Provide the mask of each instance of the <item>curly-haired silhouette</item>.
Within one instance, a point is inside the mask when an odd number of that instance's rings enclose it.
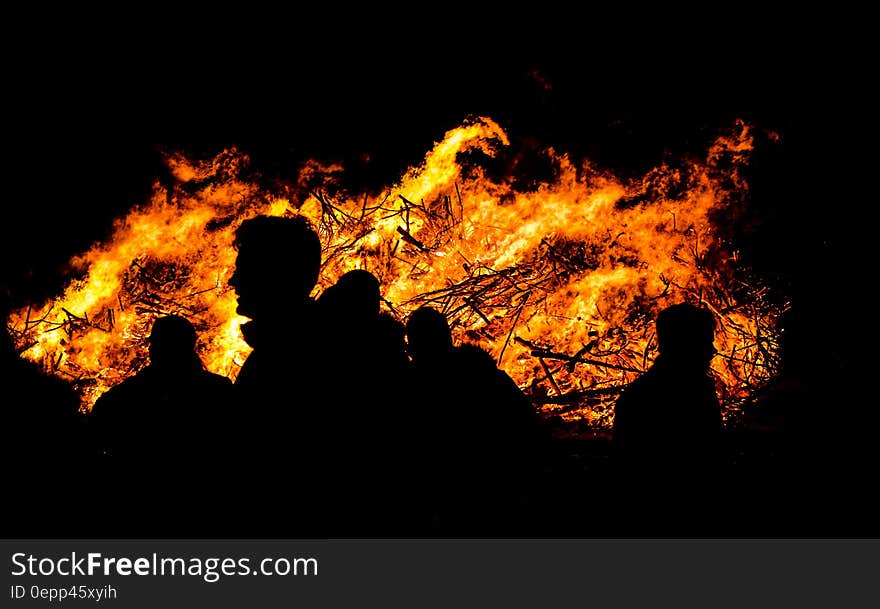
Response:
[[[496,533],[513,530],[522,531],[524,523],[518,500],[528,493],[528,475],[538,464],[542,430],[536,411],[509,376],[497,368],[494,359],[480,348],[472,345],[454,346],[446,316],[433,309],[423,306],[409,317],[406,328],[409,350],[413,363],[413,389],[420,427],[425,435],[424,456],[428,473],[427,503],[434,508],[434,528],[449,533]]]
[[[412,313],[407,322],[406,329],[408,350],[414,364],[423,368],[433,366],[445,361],[454,353],[453,341],[450,328],[445,315],[430,307],[424,306]]]
[[[408,367],[403,325],[389,315],[380,312],[380,285],[375,276],[364,270],[353,270],[342,275],[336,283],[325,291],[318,300],[326,327],[335,342],[334,351],[347,363],[344,367],[361,381],[374,386],[381,383],[381,376],[394,376]]]

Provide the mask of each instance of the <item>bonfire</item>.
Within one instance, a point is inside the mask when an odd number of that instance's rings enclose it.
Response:
[[[708,307],[717,320],[716,346],[719,352],[712,365],[727,422],[733,424],[749,396],[774,376],[778,366],[776,322],[786,305],[740,265],[726,230],[748,203],[748,186],[743,174],[754,144],[749,125],[738,122],[717,138],[703,156],[658,166],[637,179],[625,179],[554,150],[546,151],[554,175],[536,184],[488,171],[481,161],[510,145],[506,132],[490,118],[475,118],[448,132],[427,154],[423,163],[406,171],[382,192],[350,192],[339,186],[343,168],[311,161],[299,169],[295,184],[264,186],[245,153],[230,148],[209,161],[194,162],[179,152],[165,157],[174,180],[156,181],[151,198],[116,220],[111,237],[71,260],[72,275],[59,298],[15,311],[7,321],[21,354],[76,386],[86,412],[102,393],[138,371],[149,359],[146,338],[155,317],[172,314],[188,317],[199,331],[199,352],[208,369],[233,379],[250,351],[238,328],[246,319],[235,314],[235,292],[227,285],[234,268],[233,233],[243,220],[259,215],[304,215],[313,223],[322,241],[323,267],[316,295],[349,269],[367,269],[381,280],[384,308],[400,320],[424,304],[446,313],[458,340],[483,346],[521,387],[543,414],[601,429],[611,425],[614,400],[622,388],[650,366],[658,351],[653,320],[662,308],[685,301]],[[280,307],[276,324],[287,323]]]

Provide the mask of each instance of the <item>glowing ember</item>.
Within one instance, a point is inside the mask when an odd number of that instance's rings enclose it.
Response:
[[[345,193],[334,185],[341,168],[309,163],[300,171],[300,187],[311,186],[301,202],[291,202],[259,187],[248,173],[248,157],[232,148],[209,162],[192,163],[180,154],[165,159],[178,182],[169,190],[157,183],[150,201],[117,221],[111,238],[72,261],[79,274],[56,301],[13,313],[8,323],[24,355],[76,384],[88,409],[100,394],[144,366],[147,356],[145,337],[155,316],[173,313],[191,318],[200,333],[200,354],[210,370],[233,378],[250,350],[240,337],[234,292],[226,285],[234,267],[233,232],[243,220],[260,214],[308,216],[319,231],[324,249],[324,265],[319,290],[331,285],[343,272],[364,267],[379,277],[388,309],[401,318],[426,302],[448,314],[458,339],[478,343],[498,357],[501,365],[546,412],[607,426],[616,391],[648,367],[656,354],[653,321],[662,308],[686,300],[707,304],[720,324],[715,343],[720,353],[713,363],[727,416],[735,414],[738,404],[771,376],[776,366],[774,325],[780,309],[766,300],[764,291],[751,287],[717,230],[734,217],[748,187],[741,175],[753,145],[748,126],[741,124],[713,144],[705,160],[656,168],[632,184],[550,151],[556,177],[527,191],[508,178],[490,178],[479,165],[462,163],[458,153],[479,150],[488,155],[509,141],[500,126],[484,117],[450,131],[427,155],[424,163],[379,196]]]

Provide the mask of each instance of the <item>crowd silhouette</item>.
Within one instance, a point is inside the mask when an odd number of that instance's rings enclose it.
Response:
[[[206,371],[197,354],[198,332],[189,320],[174,315],[156,319],[149,339],[149,365],[100,397],[89,415],[78,413],[78,397],[71,387],[18,357],[8,333],[2,334],[2,383],[12,402],[4,405],[4,447],[11,488],[22,489],[22,500],[7,499],[7,535],[328,537],[333,536],[516,536],[573,532],[625,535],[715,534],[719,504],[730,499],[723,489],[726,461],[720,406],[709,367],[714,354],[714,317],[707,309],[683,303],[663,310],[657,320],[659,355],[650,369],[624,390],[615,407],[611,475],[585,492],[590,472],[565,483],[580,486],[574,493],[546,482],[567,458],[565,446],[554,440],[529,400],[487,352],[470,344],[455,345],[446,315],[426,306],[413,312],[404,325],[382,310],[380,282],[363,269],[347,273],[315,299],[310,296],[320,276],[321,249],[317,234],[303,218],[258,217],[242,223],[236,234],[237,264],[230,282],[238,297],[238,313],[251,319],[241,330],[252,351],[234,382]],[[799,433],[791,451],[802,458],[815,427]],[[601,525],[583,526],[585,515],[602,512]],[[755,490],[732,484],[738,493]]]

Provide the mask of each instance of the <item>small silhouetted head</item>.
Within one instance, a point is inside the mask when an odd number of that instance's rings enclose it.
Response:
[[[706,309],[684,303],[671,306],[661,312],[657,319],[657,334],[660,353],[667,359],[679,363],[703,366],[707,366],[716,352],[713,343],[714,339],[715,321],[711,313]]]
[[[326,311],[332,315],[343,315],[352,320],[363,320],[377,317],[380,309],[380,288],[378,279],[366,270],[353,270],[342,275],[336,283],[325,291],[319,301]]]
[[[318,236],[306,219],[302,217],[289,218],[261,216],[244,221],[236,231],[235,244],[238,251],[235,271],[229,282],[238,295],[238,313],[255,319],[276,313],[280,310],[294,308],[306,301],[318,278],[321,260],[321,248]]]
[[[442,357],[451,352],[453,347],[451,332],[445,315],[427,306],[423,306],[411,314],[407,322],[406,327],[408,350],[414,362],[428,361]]]
[[[181,367],[189,367],[194,361],[198,361],[198,357],[195,352],[196,333],[191,323],[183,317],[175,316],[170,316],[157,319],[154,323],[149,340],[149,348],[151,365],[164,368]]]

